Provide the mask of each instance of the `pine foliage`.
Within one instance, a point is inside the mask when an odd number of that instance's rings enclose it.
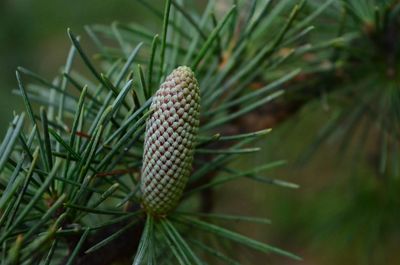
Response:
[[[279,254],[296,260],[298,256],[219,226],[213,221],[217,219],[269,223],[266,219],[204,212],[201,193],[242,177],[294,189],[296,184],[260,177],[258,171],[280,165],[280,162],[268,162],[256,168],[240,171],[231,169],[228,164],[244,155],[260,151],[253,144],[269,132],[269,127],[262,131],[229,133],[228,129],[237,119],[284,94],[283,85],[300,73],[298,67],[287,72],[284,65],[305,53],[299,43],[311,30],[309,17],[299,17],[306,1],[235,1],[232,6],[221,6],[215,1],[208,1],[204,11],[196,12],[186,3],[176,0],[167,0],[163,10],[146,1],[139,1],[162,23],[158,35],[137,23],[123,24],[115,21],[111,26],[95,25],[85,27],[87,35],[78,37],[68,28],[68,35],[72,45],[65,63],[59,74],[51,80],[21,66],[16,71],[18,86],[16,93],[22,96],[26,109],[25,113],[16,114],[1,145],[0,168],[1,175],[0,228],[1,264],[109,264],[125,257],[135,264],[203,264],[206,260],[211,263],[220,260],[229,264],[237,264],[236,256],[227,242],[234,242],[262,252]],[[152,114],[150,107],[154,95],[169,73],[179,65],[187,65],[192,69],[199,83],[201,98],[199,135],[195,138],[193,168],[178,207],[166,216],[149,216],[141,206],[144,198],[140,189],[146,122]],[[97,53],[91,56],[84,46],[89,39],[96,45]],[[258,90],[248,89],[259,80],[264,83]],[[118,245],[125,250],[121,257],[115,249]],[[316,17],[321,10],[317,10],[312,16]]]

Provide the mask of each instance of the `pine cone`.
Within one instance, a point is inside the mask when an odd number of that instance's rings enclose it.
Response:
[[[185,66],[180,66],[169,75],[156,93],[150,108],[153,110],[153,114],[147,121],[146,128],[141,185],[141,190],[143,198],[143,205],[148,213],[159,216],[165,215],[175,208],[181,196],[191,172],[194,149],[194,143],[199,124],[199,119],[200,99],[198,82],[190,68]]]

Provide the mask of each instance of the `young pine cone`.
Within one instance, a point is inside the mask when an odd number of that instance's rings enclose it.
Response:
[[[169,75],[156,93],[150,108],[153,112],[146,125],[146,133],[145,138],[141,185],[141,190],[143,198],[143,206],[148,213],[159,216],[165,215],[175,208],[181,196],[191,172],[194,149],[194,143],[199,124],[199,119],[200,99],[198,82],[190,68],[185,66],[180,66]]]

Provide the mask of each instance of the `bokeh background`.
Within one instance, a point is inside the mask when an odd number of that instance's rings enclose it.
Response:
[[[134,2],[126,0],[110,1],[101,1],[95,0],[81,1],[17,0],[1,0],[0,5],[0,108],[1,113],[0,120],[1,124],[7,124],[12,117],[13,110],[19,111],[23,110],[22,101],[12,94],[12,89],[16,87],[15,71],[18,66],[23,66],[51,79],[58,72],[66,57],[70,44],[67,34],[67,27],[71,28],[77,34],[84,34],[84,25],[101,23],[108,24],[114,21],[128,22],[133,20],[140,21],[148,25],[155,24],[146,19],[146,9]],[[2,136],[8,126],[1,126],[0,133]],[[161,1],[153,1],[156,3]]]
[[[245,249],[241,249],[249,264],[294,264],[315,265],[400,264],[400,260],[397,249],[400,243],[398,227],[399,204],[397,198],[388,198],[386,189],[377,183],[373,165],[373,158],[377,148],[375,141],[367,144],[363,159],[358,159],[356,164],[351,150],[357,148],[356,144],[348,146],[349,151],[343,153],[337,140],[333,139],[322,144],[306,162],[301,162],[302,155],[309,150],[320,129],[332,111],[328,109],[323,109],[320,102],[316,101],[307,105],[293,117],[273,130],[262,142],[263,152],[248,157],[235,166],[239,167],[259,164],[260,160],[287,160],[287,164],[281,168],[266,172],[268,176],[287,180],[299,184],[300,189],[285,189],[271,186],[260,188],[259,184],[245,180],[229,184],[218,192],[217,208],[226,213],[237,213],[267,217],[273,221],[269,226],[234,224],[236,229],[246,234],[291,251],[305,258],[303,262],[295,262],[279,257],[261,255]],[[66,34],[67,27],[72,28],[75,33],[82,34],[85,43],[83,25],[98,23],[109,24],[116,20],[124,22],[133,20],[157,29],[158,21],[153,21],[144,8],[131,0],[105,1],[94,0],[76,1],[24,0],[1,0],[0,5],[0,112],[0,135],[4,134],[5,129],[12,117],[12,111],[23,111],[22,100],[11,92],[16,87],[15,74],[16,67],[21,65],[51,79],[65,60],[70,44]],[[198,5],[204,4],[200,0]]]

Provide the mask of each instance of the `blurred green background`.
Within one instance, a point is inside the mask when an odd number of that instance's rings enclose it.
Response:
[[[247,264],[302,264],[306,265],[369,264],[400,264],[400,259],[396,251],[399,241],[398,215],[400,214],[397,197],[388,196],[388,186],[382,185],[376,178],[369,155],[373,156],[376,149],[375,143],[367,143],[368,155],[355,164],[352,152],[340,153],[339,140],[333,140],[322,145],[314,156],[304,164],[298,162],[301,155],[310,145],[328,116],[333,114],[328,110],[324,110],[318,101],[308,105],[290,120],[276,128],[262,142],[263,152],[254,156],[250,156],[236,167],[256,165],[262,160],[273,161],[283,159],[288,161],[287,165],[273,171],[266,172],[267,177],[280,178],[300,184],[300,189],[293,190],[267,186],[260,188],[260,184],[244,180],[230,184],[218,192],[217,209],[227,213],[238,213],[266,217],[273,221],[269,227],[238,224],[234,227],[244,233],[294,252],[304,257],[304,262],[295,262],[278,257],[261,255],[241,248]],[[13,110],[23,111],[22,99],[10,92],[16,85],[14,72],[17,66],[21,65],[51,79],[59,70],[59,66],[64,63],[70,44],[66,34],[67,27],[72,28],[75,33],[84,35],[83,26],[87,24],[101,23],[108,24],[116,20],[124,22],[133,20],[151,26],[157,25],[158,21],[152,21],[153,16],[147,16],[144,8],[133,1],[124,0],[114,1],[95,1],[1,0],[0,5],[0,96],[1,120],[0,135],[3,135],[8,123],[11,119]],[[391,186],[392,190],[399,186]]]
[[[76,1],[21,0],[1,0],[0,6],[0,96],[1,124],[6,124],[11,120],[13,110],[19,111],[23,110],[22,101],[10,91],[16,87],[15,71],[17,66],[23,66],[51,79],[60,70],[59,68],[64,62],[70,46],[70,42],[65,30],[69,27],[77,34],[84,34],[83,25],[99,23],[108,24],[116,20],[123,22],[132,21],[142,21],[146,20],[144,16],[144,8],[133,1],[124,0],[114,1],[100,1],[96,0]],[[6,126],[1,126],[0,135],[4,134]],[[143,23],[152,24],[151,20]]]

